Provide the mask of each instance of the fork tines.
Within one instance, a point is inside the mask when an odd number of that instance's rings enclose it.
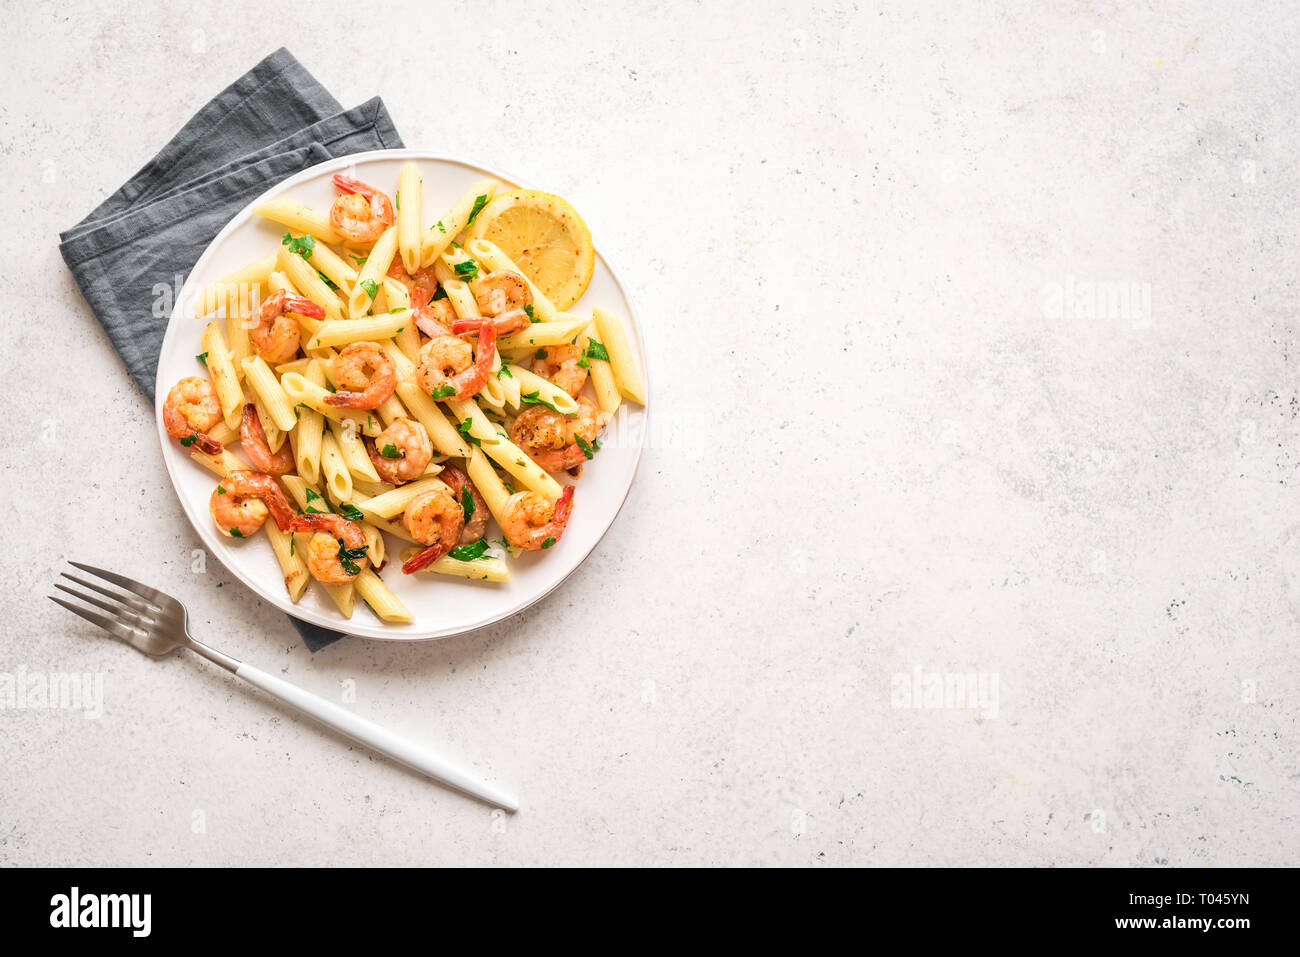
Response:
[[[54,587],[108,614],[104,615],[53,595],[48,596],[51,600],[123,640],[130,640],[146,632],[165,609],[153,596],[168,597],[121,575],[77,562],[69,562],[75,567],[125,589],[127,593],[109,589],[80,577],[64,572],[60,573],[62,577],[111,601],[105,601],[93,595],[57,582]]]

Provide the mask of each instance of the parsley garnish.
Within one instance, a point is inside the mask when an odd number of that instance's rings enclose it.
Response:
[[[340,512],[344,517],[350,521],[359,522],[364,520],[365,516],[357,507],[349,503],[345,503],[340,507]]]
[[[591,445],[581,436],[575,436],[575,442],[583,452],[587,460],[592,460],[594,457],[594,451]]]
[[[456,389],[450,385],[444,384],[431,393],[431,397],[436,400],[454,396],[456,393]]]
[[[392,459],[404,457],[404,452],[397,449],[394,444],[389,443],[384,445],[380,451],[381,456],[385,458]]]
[[[396,209],[400,211],[401,207],[401,201],[400,192],[395,193],[395,201]]]
[[[610,358],[604,345],[597,340],[589,339],[586,348],[584,358],[595,359],[602,361],[609,362]]]
[[[379,285],[375,280],[367,279],[360,283],[361,288],[364,290],[372,301],[375,299],[379,290]]]
[[[354,261],[358,266],[363,265],[367,261],[368,257],[362,256],[357,256],[352,254],[348,254]]]
[[[548,353],[546,349],[538,349],[535,354],[535,358],[540,359],[545,359],[548,357]]]
[[[243,534],[241,530],[237,528],[231,528],[230,533],[231,537],[238,538],[244,538]]]
[[[541,547],[543,549],[547,549],[551,547],[555,544],[556,540],[554,537],[548,537],[542,542]]]
[[[526,304],[523,308],[531,323],[537,323],[541,321],[535,315],[534,306],[531,304]]]
[[[495,545],[499,545],[505,549],[509,549],[512,547],[504,536],[502,538],[492,541],[491,544]]]
[[[488,547],[487,539],[480,539],[474,542],[452,548],[448,553],[449,557],[461,561],[472,561],[482,559]]]
[[[472,225],[479,213],[487,203],[488,198],[484,193],[477,196],[466,225]]]
[[[506,365],[502,365],[495,376],[500,380],[503,374],[511,378],[514,378],[513,374],[509,370],[509,369]]]
[[[219,484],[217,487],[218,494],[223,495],[227,494],[226,490]]]
[[[295,238],[287,231],[282,239],[282,245],[287,246],[291,253],[296,253],[306,260],[310,259],[314,250],[315,240],[310,234]]]
[[[454,268],[455,275],[460,279],[467,281],[471,281],[478,277],[479,269],[477,264],[474,260],[470,259],[456,264]]]
[[[197,433],[191,433],[190,435],[180,439],[180,443],[187,448],[193,445],[197,439]]]
[[[207,362],[207,358],[209,353],[206,351],[195,356],[196,360],[203,364],[206,368]]]
[[[465,522],[468,523],[475,512],[476,508],[473,495],[467,484],[462,490],[460,501],[464,517]]]
[[[440,286],[439,287],[432,296],[430,301],[436,301],[447,298],[447,294],[444,288]]]
[[[318,270],[316,270],[318,277],[332,290],[338,291],[339,287],[323,273]]]
[[[577,413],[566,413],[561,411],[550,401],[540,397],[539,390],[528,393],[521,393],[521,401],[530,404],[539,404],[547,407],[559,414],[569,417],[575,417]]]
[[[481,440],[471,434],[472,423],[472,419],[465,419],[457,424],[457,428],[458,432],[474,445],[481,447]]]
[[[436,226],[444,235],[446,233],[446,229],[441,220],[439,220],[435,225],[430,227],[431,231]]]
[[[339,542],[338,559],[344,571],[349,575],[359,575],[361,570],[354,560],[364,558],[368,549],[368,544],[354,549],[346,548],[343,540],[336,540]]]
[[[314,501],[323,501],[322,496],[308,487],[305,491],[305,496],[307,505],[305,511],[306,514],[324,514],[330,511],[329,507],[321,508],[317,508],[311,504]]]

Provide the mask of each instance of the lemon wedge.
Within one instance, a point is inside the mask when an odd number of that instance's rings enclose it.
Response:
[[[535,190],[517,189],[499,194],[481,210],[467,231],[469,240],[483,239],[494,243],[517,265],[559,311],[567,310],[580,298],[590,282],[594,267],[594,247],[589,229],[574,208],[559,196]]]

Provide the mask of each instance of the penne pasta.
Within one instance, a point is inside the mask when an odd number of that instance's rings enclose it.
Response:
[[[389,519],[401,514],[412,499],[425,492],[446,487],[442,481],[435,477],[429,477],[416,480],[374,497],[357,506],[369,518]]]
[[[617,411],[622,398],[615,381],[613,372],[607,358],[600,358],[601,354],[607,356],[602,344],[596,340],[601,349],[593,349],[592,342],[595,337],[595,324],[593,320],[578,338],[578,349],[589,365],[589,378],[596,394],[598,407],[604,412],[612,414]]]
[[[502,337],[497,340],[497,346],[502,352],[523,351],[530,351],[540,347],[572,343],[585,329],[590,320],[567,317],[551,322],[534,324],[529,327]]]
[[[203,318],[215,312],[224,311],[227,316],[245,312],[260,298],[260,289],[264,286],[269,275],[275,267],[276,254],[270,254],[205,287],[198,295],[194,310],[196,318]]]
[[[397,250],[397,226],[388,228],[378,239],[370,251],[347,300],[347,314],[352,320],[361,319],[377,307],[376,301]]]
[[[334,434],[328,431],[322,435],[321,461],[320,466],[323,481],[334,501],[350,501],[353,489],[351,474]]]
[[[345,317],[340,299],[316,270],[301,255],[289,251],[287,247],[282,247],[277,257],[277,270],[289,280],[297,293],[321,306],[325,311],[327,320],[340,320]],[[300,322],[309,317],[298,317]]]
[[[530,403],[548,405],[561,414],[571,416],[577,414],[578,405],[575,399],[565,390],[546,379],[516,364],[510,364],[506,367],[518,384],[520,399],[517,405]]]
[[[396,204],[397,234],[398,247],[403,264],[408,274],[415,274],[420,268],[423,252],[421,230],[421,181],[417,166],[414,162],[403,163],[399,177]]]
[[[609,362],[619,389],[623,396],[644,405],[646,400],[644,386],[639,367],[624,325],[618,317],[600,308],[594,308],[593,318],[602,343],[609,357]]]
[[[381,620],[395,622],[409,622],[414,619],[410,612],[383,582],[381,578],[370,568],[364,568],[354,581],[355,592],[363,598]]]
[[[490,201],[500,184],[492,179],[483,179],[460,196],[447,213],[423,232],[421,265],[425,267],[432,265],[446,250],[461,232],[468,226],[476,208],[481,209]]]
[[[399,310],[394,312],[360,318],[325,322],[306,344],[313,350],[328,346],[338,346],[360,341],[375,341],[392,338],[398,330],[413,322],[412,310]]]
[[[373,416],[329,404],[326,400],[331,393],[324,386],[311,381],[300,373],[290,372],[280,377],[280,384],[293,406],[305,405],[321,414],[326,418],[341,422],[353,422],[363,435],[371,436],[376,435],[381,431],[380,424]]]
[[[260,401],[259,415],[264,429],[268,427],[268,420],[285,433],[293,429],[298,421],[294,414],[293,405],[274,373],[260,356],[252,356],[244,361],[243,366],[245,380],[251,390]]]
[[[296,546],[293,532],[282,532],[273,521],[268,521],[263,525],[282,570],[285,585],[291,601],[296,604],[310,581],[310,576],[304,560]]]
[[[370,459],[364,443],[354,425],[330,420],[329,426],[350,475],[376,482],[380,480]]]
[[[225,424],[232,429],[237,429],[242,416],[244,397],[235,368],[219,325],[215,322],[210,322],[205,329],[201,341],[205,362],[220,404]]]
[[[473,400],[448,399],[447,404],[457,416],[463,430],[477,440],[484,453],[495,461],[526,488],[539,493],[553,500],[558,499],[562,492],[561,486],[545,471],[495,427]]]
[[[302,234],[309,234],[321,241],[332,244],[340,244],[344,239],[331,226],[328,214],[317,211],[285,197],[278,197],[255,206],[253,211],[260,216],[285,226],[293,233]]]

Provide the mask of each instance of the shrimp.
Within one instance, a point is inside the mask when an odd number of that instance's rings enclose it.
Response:
[[[451,490],[455,498],[459,502],[463,513],[469,511],[464,520],[464,527],[460,535],[458,544],[468,544],[483,538],[486,531],[489,514],[484,499],[466,474],[460,469],[451,465],[445,465],[438,476]],[[470,502],[466,503],[466,491],[470,497]]]
[[[435,398],[467,399],[482,389],[491,371],[495,354],[495,328],[488,322],[479,329],[477,348],[473,348],[466,342],[453,336],[438,336],[425,343],[420,351],[417,378],[422,388]],[[448,386],[454,390],[453,396],[447,396],[444,391]]]
[[[574,344],[563,344],[556,346],[551,346],[539,351],[540,358],[535,358],[531,370],[563,389],[576,398],[586,382],[588,375],[588,370],[579,364],[582,359],[582,351]]]
[[[354,179],[340,175],[335,175],[332,182],[343,192],[332,205],[329,216],[331,226],[350,243],[365,245],[373,243],[396,220],[393,204],[387,195],[371,186]]]
[[[393,393],[396,383],[396,367],[382,347],[373,342],[353,342],[340,352],[334,363],[333,371],[338,384],[345,388],[326,397],[325,402],[333,406],[369,410],[375,409],[386,401]]]
[[[219,530],[228,537],[249,538],[261,528],[269,514],[281,531],[287,531],[293,519],[293,512],[284,494],[271,476],[262,472],[250,470],[235,470],[221,479],[210,498],[210,513]]]
[[[442,335],[448,335],[453,325],[456,321],[456,314],[450,300],[445,298],[430,301],[422,306],[414,307],[415,323],[422,333],[432,338]]]
[[[579,410],[575,416],[564,416],[545,406],[531,405],[517,416],[510,430],[510,439],[546,471],[555,472],[580,466],[587,460],[587,453],[582,444],[590,448],[595,440],[601,425],[596,405],[590,398],[581,395],[576,397]]]
[[[459,542],[464,525],[463,510],[453,493],[447,488],[437,488],[416,496],[407,504],[403,517],[403,523],[411,536],[420,544],[428,546],[403,564],[404,574],[413,574],[437,560]]]
[[[351,582],[364,570],[367,560],[368,539],[362,527],[333,513],[314,513],[293,517],[290,527],[295,532],[316,532],[307,544],[305,558],[308,569],[317,580],[324,584],[345,584]]]
[[[421,269],[412,275],[407,272],[400,256],[395,256],[388,271],[388,276],[398,281],[408,290],[413,308],[428,304],[437,291],[438,283],[432,266]]]
[[[506,540],[513,546],[528,551],[535,551],[551,547],[561,537],[571,515],[574,487],[567,486],[558,500],[554,502],[539,493],[530,491],[518,492],[510,496],[503,509],[502,527]]]
[[[214,387],[209,380],[199,377],[184,377],[170,390],[164,402],[163,421],[169,435],[180,440],[186,446],[195,445],[206,454],[217,455],[222,451],[222,445],[205,433],[222,421],[222,410]]]
[[[295,466],[295,458],[290,444],[286,441],[277,454],[271,452],[254,403],[247,403],[244,408],[240,429],[241,446],[252,465],[258,470],[274,477],[280,477],[294,470]]]
[[[432,458],[432,445],[428,434],[423,424],[407,418],[397,418],[373,439],[366,443],[370,459],[381,480],[393,484],[400,484],[411,481],[424,474]],[[391,449],[394,454],[388,457],[383,454],[384,449]]]
[[[506,271],[498,271],[487,274],[475,283],[475,299],[479,309],[483,314],[494,317],[513,310],[524,310],[524,307],[532,305],[534,300],[531,289],[525,279],[517,273]]]
[[[528,327],[532,322],[523,310],[511,310],[495,317],[454,319],[451,325],[452,333],[458,335],[469,332],[476,332],[485,324],[492,324],[497,335],[502,336]]]
[[[248,330],[249,340],[262,358],[269,363],[275,364],[289,361],[296,355],[300,344],[300,325],[287,314],[294,313],[316,319],[323,319],[326,313],[323,307],[308,299],[290,295],[282,288],[261,303],[258,313],[257,323]]]

